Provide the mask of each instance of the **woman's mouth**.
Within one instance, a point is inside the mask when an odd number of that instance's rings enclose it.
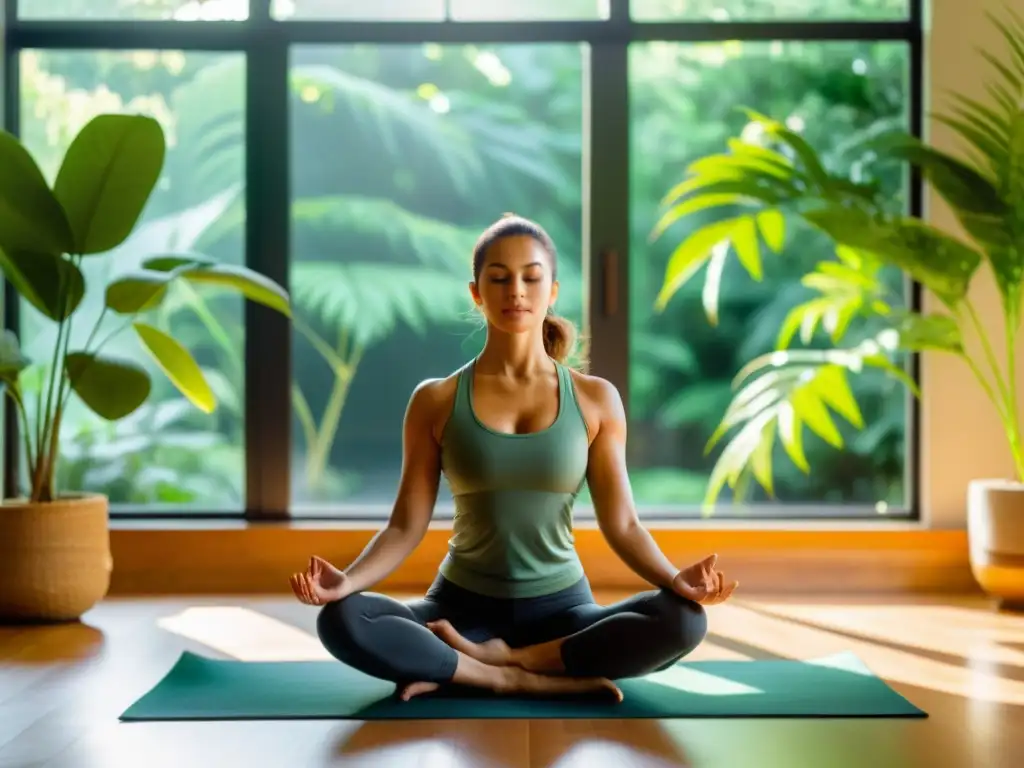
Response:
[[[502,310],[503,315],[516,317],[517,316],[521,316],[529,313],[529,310],[525,308],[513,308],[515,307]]]

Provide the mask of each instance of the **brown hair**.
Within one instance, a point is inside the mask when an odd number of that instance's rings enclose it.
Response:
[[[552,239],[540,225],[533,221],[507,212],[497,221],[488,227],[479,237],[473,251],[473,270],[474,280],[478,282],[484,263],[487,250],[498,241],[508,237],[525,236],[532,238],[543,247],[549,256],[553,279],[557,278],[557,251]],[[568,319],[556,314],[549,308],[543,322],[542,330],[544,347],[547,354],[560,363],[565,363],[574,351],[578,338],[578,333],[574,324]]]

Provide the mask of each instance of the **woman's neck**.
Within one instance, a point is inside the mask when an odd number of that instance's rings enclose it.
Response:
[[[488,373],[503,374],[518,378],[527,378],[551,370],[552,362],[544,347],[542,335],[538,334],[508,334],[489,330],[484,347],[478,358],[477,369]]]

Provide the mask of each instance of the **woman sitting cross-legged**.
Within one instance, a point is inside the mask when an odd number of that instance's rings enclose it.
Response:
[[[354,562],[342,570],[316,556],[290,583],[300,601],[321,607],[317,622],[319,638],[334,657],[367,674],[395,682],[403,700],[448,684],[485,688],[500,693],[558,694],[603,690],[621,701],[616,681],[666,668],[693,651],[707,634],[704,606],[726,601],[738,584],[724,579],[714,555],[681,570],[669,562],[637,518],[625,466],[626,423],[620,395],[606,380],[576,372],[565,364],[575,339],[572,325],[551,311],[558,293],[555,247],[546,233],[531,221],[507,215],[485,231],[475,247],[470,292],[487,321],[487,339],[480,355],[447,378],[426,381],[414,391],[405,415],[402,477],[390,520]],[[572,507],[585,482],[589,487],[601,531],[617,555],[653,588],[607,607],[595,603],[572,537]],[[453,534],[435,581],[422,599],[403,602],[369,590],[396,569],[423,539],[431,518],[442,473],[450,486],[455,503]]]

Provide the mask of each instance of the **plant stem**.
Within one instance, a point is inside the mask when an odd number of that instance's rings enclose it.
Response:
[[[991,385],[984,375],[980,368],[973,358],[969,353],[964,352],[962,356],[975,376],[978,380],[990,400],[996,408],[1001,421],[1006,425],[1007,419],[1003,399],[996,395]]]
[[[965,299],[964,304],[967,309],[969,316],[982,344],[985,355],[995,377],[997,386],[1004,401],[1008,400],[1007,386],[1000,374],[1000,370],[990,340],[970,299]],[[1013,376],[1012,371],[1009,375]]]
[[[1012,321],[1011,313],[1004,313],[1005,323],[1006,360],[1008,376],[1008,387],[1009,391],[1007,421],[1007,433],[1015,465],[1018,481],[1024,482],[1024,453],[1021,443],[1018,398],[1016,386],[1016,342],[1017,330]]]
[[[52,426],[52,411],[54,396],[54,389],[58,381],[59,373],[63,367],[60,354],[67,325],[67,318],[59,320],[57,338],[54,345],[53,355],[47,381],[44,412],[36,416],[42,424],[42,433],[39,440],[35,466],[31,470],[31,490],[30,499],[34,502],[46,501],[44,489],[47,485],[45,476],[46,472],[46,463],[45,458],[48,454],[47,447],[51,438]]]
[[[107,307],[104,306],[99,315],[85,343],[83,350],[87,352],[90,345],[94,339],[107,313]]]
[[[344,359],[348,350],[348,334],[343,329],[339,334],[337,357],[343,361],[341,366],[331,365],[335,377],[335,381],[324,410],[320,429],[315,443],[309,453],[307,461],[307,480],[312,491],[318,486],[326,467],[327,459],[335,437],[349,389],[363,352],[363,347],[353,344],[348,359]]]
[[[311,345],[321,356],[332,370],[337,370],[345,367],[346,363],[341,354],[333,349],[328,342],[324,341],[318,334],[303,321],[297,317],[293,317],[292,324],[296,331],[303,335]]]
[[[292,392],[292,401],[295,414],[301,424],[306,445],[307,454],[311,451],[317,440],[317,427],[308,402],[297,383],[293,383],[291,390]]]
[[[134,320],[137,314],[132,314],[127,318],[123,324],[106,335],[101,342],[97,345],[95,349],[91,351],[91,354],[98,355],[102,348],[113,338],[124,331]]]
[[[215,317],[202,297],[193,287],[186,282],[178,284],[178,288],[189,295],[189,305],[228,358],[239,380],[244,375],[244,364],[230,336],[220,321]],[[233,375],[230,379],[236,379]]]
[[[42,439],[38,446],[37,462],[32,477],[31,501],[52,501],[55,496],[54,477],[59,444],[62,401],[65,397],[65,384],[69,385],[64,369],[73,325],[73,312],[69,312],[71,297],[70,283],[62,279],[58,304],[61,319],[58,326],[58,334],[48,382],[43,433]],[[81,256],[71,255],[70,260],[76,269],[80,268]]]
[[[12,399],[16,406],[21,422],[21,428],[24,440],[24,444],[26,467],[30,468],[34,466],[34,462],[32,444],[28,416],[22,396],[13,385],[9,385],[4,389]]]

